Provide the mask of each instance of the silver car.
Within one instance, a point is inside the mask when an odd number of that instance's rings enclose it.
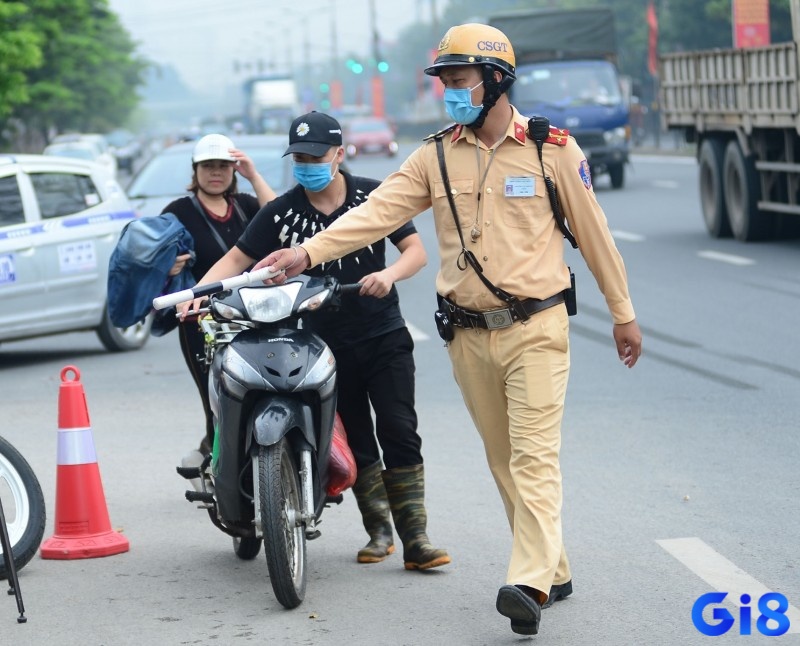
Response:
[[[40,155],[0,155],[0,331],[0,342],[84,330],[94,330],[109,351],[126,351],[142,347],[149,337],[150,319],[125,329],[116,328],[110,322],[106,307],[107,280],[109,259],[124,225],[136,215],[118,182],[97,164],[71,159]]]
[[[192,172],[192,153],[197,142],[189,141],[175,144],[164,149],[148,161],[133,179],[127,189],[127,193],[138,215],[143,216],[157,215],[172,201],[188,194],[187,187],[190,183]],[[234,144],[251,158],[260,173],[278,195],[294,185],[290,157],[282,157],[288,145],[288,136],[277,135],[238,135],[233,138]],[[249,181],[237,174],[237,185],[240,192],[256,194]]]

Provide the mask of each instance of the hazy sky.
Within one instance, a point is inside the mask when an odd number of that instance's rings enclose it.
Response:
[[[441,12],[443,0],[346,0],[109,0],[110,5],[139,46],[140,53],[157,63],[169,63],[177,69],[187,84],[196,89],[236,76],[233,62],[274,61],[280,70],[289,65],[299,65],[307,61],[321,65],[331,58],[335,46],[340,58],[350,52],[367,56],[372,48],[370,4],[374,4],[377,30],[381,39],[390,42],[395,41],[400,31],[417,19],[430,21],[432,3]],[[335,24],[337,36],[335,44],[332,34]]]

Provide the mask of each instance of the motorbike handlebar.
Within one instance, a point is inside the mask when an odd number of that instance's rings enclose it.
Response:
[[[353,283],[351,284],[340,284],[338,290],[341,295],[350,294],[358,294],[358,293],[362,287],[362,283]]]
[[[198,298],[226,290],[238,288],[267,280],[284,272],[270,272],[267,266],[263,268],[216,282],[157,297],[153,301],[153,308],[159,310]]]

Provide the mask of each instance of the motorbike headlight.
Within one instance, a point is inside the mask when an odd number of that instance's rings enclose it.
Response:
[[[315,294],[299,305],[298,310],[299,312],[306,311],[312,311],[318,308],[331,296],[331,289],[326,289],[316,294]]]
[[[222,318],[229,320],[240,320],[244,318],[244,314],[238,309],[219,301],[214,301],[212,305],[214,312]]]
[[[294,303],[301,288],[301,282],[294,282],[277,286],[262,288],[241,288],[239,293],[251,321],[267,323],[277,321],[287,317],[291,314]]]
[[[609,145],[621,145],[625,144],[628,138],[628,132],[626,128],[622,127],[618,127],[604,132],[604,136],[605,142]]]

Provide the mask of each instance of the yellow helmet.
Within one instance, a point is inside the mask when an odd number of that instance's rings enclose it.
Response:
[[[515,58],[512,46],[505,34],[496,28],[484,24],[474,23],[468,23],[450,28],[440,42],[436,59],[432,65],[424,70],[427,75],[438,76],[441,68],[456,65],[483,65],[488,64],[498,69],[505,75],[515,78]]]

